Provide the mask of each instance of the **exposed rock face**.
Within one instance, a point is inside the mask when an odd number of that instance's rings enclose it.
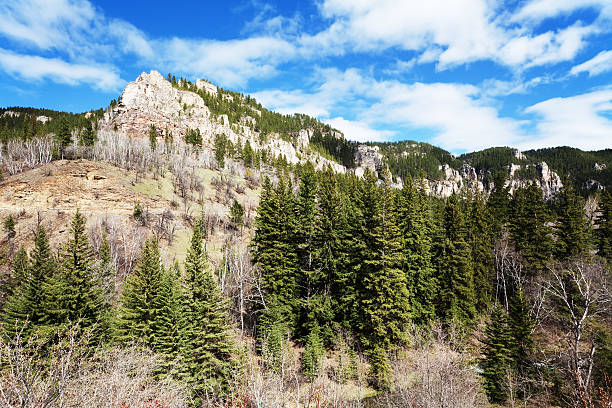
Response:
[[[267,143],[261,143],[258,136],[251,128],[257,119],[250,116],[242,118],[240,123],[231,123],[226,115],[213,116],[202,98],[196,93],[177,89],[158,72],[152,70],[149,74],[143,73],[133,82],[129,83],[124,90],[116,107],[106,113],[100,124],[101,129],[110,130],[116,127],[119,132],[134,137],[148,137],[150,126],[154,126],[159,136],[171,132],[174,138],[184,138],[188,129],[199,129],[203,142],[203,149],[212,150],[215,136],[219,134],[225,134],[229,140],[242,145],[248,140],[254,150],[266,149],[274,156],[284,156],[288,162],[294,164],[311,160],[319,169],[330,165],[336,172],[346,172],[344,166],[324,158],[317,154],[313,154],[305,150],[312,135],[312,130],[304,129],[298,133],[296,146],[286,141],[272,135]],[[197,80],[196,86],[212,94],[218,94],[218,87],[204,80]],[[254,115],[258,116],[262,113],[254,110]]]
[[[441,180],[429,181],[426,184],[426,190],[430,193],[440,197],[447,197],[454,193],[458,192],[465,187],[473,191],[488,192],[483,183],[484,174],[478,174],[472,166],[465,164],[457,171],[446,164],[439,167],[444,176]],[[536,165],[538,176],[535,180],[529,180],[521,179],[516,176],[516,172],[524,167],[528,167],[531,165],[525,165],[509,164],[506,185],[510,187],[510,193],[513,193],[517,188],[524,187],[533,182],[542,189],[544,198],[548,200],[553,198],[562,188],[561,178],[555,172],[550,170],[548,166],[544,161]],[[493,188],[492,182],[488,189]]]
[[[366,169],[368,169],[378,175],[378,173],[383,167],[384,163],[382,154],[379,153],[379,147],[377,146],[359,145],[355,154],[355,163],[356,167],[354,171],[358,177],[362,177]]]
[[[607,166],[606,165],[605,163],[600,164],[596,163],[594,165],[594,169],[597,171],[601,171],[605,170]]]
[[[37,116],[36,119],[39,122],[43,123],[43,124],[52,119],[46,116],[42,115],[41,116]]]

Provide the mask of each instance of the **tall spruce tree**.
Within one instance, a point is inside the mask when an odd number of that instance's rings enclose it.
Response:
[[[534,322],[530,314],[530,309],[528,304],[521,284],[517,283],[513,289],[512,293],[509,300],[508,315],[508,327],[511,338],[509,344],[510,354],[515,370],[522,375],[526,375],[529,369],[530,360],[533,352],[534,343],[532,331],[534,326]]]
[[[599,208],[600,215],[597,220],[598,228],[597,232],[598,254],[609,262],[612,262],[612,191],[608,190],[602,193]]]
[[[519,188],[515,191],[511,203],[509,227],[510,236],[517,251],[519,251],[527,262],[530,272],[538,272],[544,269],[552,254],[552,230],[549,224],[552,218],[543,197],[541,189],[533,183],[527,187]]]
[[[218,391],[226,388],[230,378],[232,366],[231,354],[233,349],[228,323],[228,305],[219,288],[211,270],[208,265],[207,256],[203,244],[203,235],[200,222],[195,225],[190,247],[185,262],[185,287],[187,328],[185,332],[186,340],[186,361],[190,379],[194,384],[195,399],[201,398],[203,392]]]
[[[481,360],[482,374],[484,381],[484,388],[491,403],[502,403],[506,401],[508,397],[507,376],[512,368],[511,351],[509,345],[511,341],[507,315],[504,310],[499,307],[495,307],[492,312],[490,320],[485,330],[486,340],[484,341],[485,347],[483,353],[483,359]]]
[[[471,260],[473,267],[473,275],[476,305],[478,311],[485,311],[491,299],[492,293],[492,277],[494,268],[493,261],[493,250],[494,242],[492,234],[491,217],[485,200],[481,193],[477,192],[468,203],[468,238],[471,251]]]
[[[470,248],[466,240],[466,230],[464,217],[460,209],[458,196],[454,193],[448,199],[444,209],[443,224],[443,233],[441,251],[438,262],[438,277],[440,286],[439,301],[439,315],[448,321],[462,325],[470,325],[476,314],[476,299],[473,276],[473,268]]]
[[[403,249],[405,262],[403,268],[405,272],[410,304],[411,317],[414,323],[421,325],[428,325],[435,317],[435,294],[437,290],[437,283],[435,279],[435,272],[432,261],[432,245],[431,238],[432,234],[431,217],[432,217],[427,198],[423,189],[415,184],[410,176],[408,176],[398,197],[398,222],[402,235]]]
[[[362,341],[374,362],[370,375],[372,383],[379,387],[384,387],[390,374],[387,370],[388,366],[385,362],[387,349],[400,344],[406,341],[405,332],[410,319],[409,308],[409,296],[406,284],[406,275],[401,269],[405,261],[400,231],[396,221],[395,192],[390,186],[390,174],[383,174],[384,182],[380,189],[376,184],[376,176],[370,172],[365,172],[362,190],[362,212],[366,220],[365,239],[367,247],[359,279],[359,295],[361,314],[360,330],[362,334]]]
[[[297,318],[299,310],[298,285],[298,259],[295,246],[295,198],[293,194],[291,184],[281,177],[275,189],[268,179],[265,179],[259,207],[258,215],[255,221],[256,231],[252,241],[253,249],[253,260],[260,270],[265,297],[267,311],[260,322],[260,327],[265,330],[265,326],[269,326],[279,323],[270,320],[270,316],[282,317],[291,331],[295,332],[297,325]],[[278,308],[280,313],[270,313]]]
[[[556,232],[557,239],[556,244],[556,254],[559,259],[567,259],[574,256],[588,253],[590,246],[590,227],[587,220],[584,205],[584,200],[576,192],[571,181],[565,178],[563,182],[563,187],[557,197],[557,207],[558,205]]]
[[[310,332],[314,322],[322,318],[318,315],[320,298],[322,291],[321,287],[322,282],[318,265],[316,234],[316,225],[318,221],[316,197],[317,193],[317,182],[314,168],[309,161],[300,171],[298,196],[296,203],[296,229],[294,237],[298,266],[298,285],[300,289],[300,319],[298,333],[299,337],[305,337]]]
[[[115,332],[115,339],[120,343],[130,343],[138,340],[147,346],[152,346],[155,342],[153,328],[155,319],[159,313],[155,308],[159,303],[156,298],[162,290],[164,275],[163,267],[161,263],[158,243],[154,240],[147,240],[142,251],[140,260],[134,271],[126,277],[120,300],[120,307],[118,311]]]
[[[495,174],[494,184],[488,199],[487,203],[489,207],[493,222],[493,232],[496,236],[500,234],[508,216],[510,195],[509,190],[509,186],[505,186],[506,180],[505,174],[501,171]]]
[[[87,234],[85,230],[86,222],[81,213],[77,210],[71,222],[69,239],[63,246],[59,254],[60,271],[45,283],[45,297],[44,302],[46,310],[45,323],[52,327],[60,327],[66,324],[77,323],[84,328],[90,328],[96,325],[98,334],[104,327],[100,319],[103,303],[103,299],[100,284],[95,274],[93,251],[89,243]]]
[[[8,301],[4,309],[2,321],[8,335],[11,336],[15,334],[15,329],[21,329],[27,320],[28,324],[23,330],[26,335],[30,333],[32,328],[41,326],[46,313],[44,302],[46,297],[45,292],[45,284],[47,280],[51,278],[56,268],[56,264],[52,254],[47,236],[44,228],[41,225],[36,232],[34,243],[34,248],[30,254],[30,264],[22,281]]]

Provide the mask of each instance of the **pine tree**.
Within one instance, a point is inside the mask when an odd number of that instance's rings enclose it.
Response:
[[[155,299],[162,290],[164,273],[161,263],[158,243],[154,240],[147,240],[142,251],[141,258],[135,270],[126,278],[121,296],[115,330],[115,339],[121,343],[128,343],[139,341],[150,347],[154,342],[153,325],[158,312],[154,307],[160,303]]]
[[[92,126],[92,122],[88,121],[86,126],[84,129],[81,139],[81,144],[85,146],[93,146],[95,142],[95,135]]]
[[[27,320],[28,324],[24,329],[24,334],[29,334],[32,329],[41,325],[46,314],[45,306],[43,301],[46,297],[45,292],[45,282],[52,277],[56,267],[51,251],[46,233],[43,227],[39,227],[35,235],[34,248],[30,255],[30,264],[22,281],[6,304],[3,315],[3,324],[9,336],[15,335],[15,328],[20,329]]]
[[[380,380],[389,376],[388,372],[378,371],[387,369],[389,363],[381,360],[386,359],[386,350],[405,342],[405,331],[410,318],[409,309],[409,296],[406,284],[406,276],[401,268],[404,263],[400,230],[397,225],[394,191],[390,188],[390,178],[388,173],[384,175],[384,183],[382,188],[377,187],[375,174],[366,171],[362,189],[362,213],[366,220],[364,234],[367,248],[358,280],[359,300],[361,315],[359,330],[362,334],[362,342],[373,360],[371,376],[376,379],[377,386],[383,387],[385,382]]]
[[[227,322],[228,318],[227,303],[218,287],[212,272],[208,266],[207,257],[203,245],[203,236],[200,223],[196,223],[191,242],[185,262],[185,290],[187,327],[185,333],[186,339],[186,361],[190,379],[195,385],[194,389],[197,397],[200,392],[222,390],[227,386],[231,373],[232,366],[231,355],[233,347]]]
[[[316,261],[317,272],[312,275],[317,287],[317,293],[312,303],[316,306],[316,320],[320,328],[321,337],[325,344],[330,346],[336,337],[337,331],[337,326],[342,320],[343,311],[342,298],[344,294],[351,290],[350,277],[345,275],[351,271],[342,271],[340,265],[346,261],[346,251],[342,248],[341,236],[346,230],[346,222],[342,214],[344,210],[335,173],[329,168],[320,174],[317,205],[316,209],[317,215],[317,220],[315,224],[315,246],[314,257]]]
[[[492,295],[492,289],[491,285],[494,266],[493,263],[493,240],[491,226],[491,216],[488,211],[484,198],[478,193],[469,201],[468,225],[469,244],[471,248],[471,260],[473,267],[473,276],[477,310],[482,311],[486,310]]]
[[[460,210],[458,197],[454,193],[447,201],[444,211],[443,226],[444,231],[441,252],[438,263],[438,272],[440,288],[440,295],[439,310],[440,316],[451,322],[458,323],[462,325],[469,325],[475,316],[476,312],[476,300],[473,277],[470,248],[466,241],[466,230],[463,215]]]
[[[253,165],[254,156],[254,152],[251,145],[249,140],[246,141],[243,151],[243,158],[245,166],[250,167]]]
[[[557,238],[556,245],[556,254],[559,259],[566,259],[581,254],[587,254],[590,247],[590,229],[584,208],[584,200],[576,193],[571,181],[566,178],[563,182],[563,187],[557,198],[558,212],[556,231]]]
[[[27,253],[23,247],[21,247],[16,253],[13,259],[10,278],[3,289],[2,287],[3,296],[5,299],[11,296],[19,286],[23,284],[28,279],[29,263],[29,258]]]
[[[301,313],[298,331],[299,335],[304,336],[311,332],[315,322],[319,323],[322,318],[319,313],[321,297],[323,294],[325,282],[320,272],[318,254],[317,229],[318,219],[316,198],[317,192],[317,182],[314,168],[310,162],[301,169],[299,181],[299,190],[296,202],[296,229],[294,237],[298,264],[298,284],[301,289],[299,297],[301,302]],[[326,325],[322,320],[321,324]]]
[[[601,198],[599,208],[600,214],[597,220],[598,228],[597,232],[598,234],[598,252],[601,257],[607,259],[608,262],[612,262],[612,191],[608,190],[601,194]]]
[[[419,325],[426,325],[435,318],[434,300],[437,287],[432,263],[431,222],[431,213],[426,195],[422,188],[417,187],[409,175],[405,181],[401,192],[398,196],[398,220],[403,240],[403,247],[405,263],[403,268],[406,274],[407,287],[409,294],[411,315],[413,322]]]
[[[149,133],[149,140],[151,152],[156,150],[157,132],[155,127],[152,123],[150,126]]]
[[[252,243],[254,249],[253,254],[253,261],[260,269],[262,276],[262,281],[268,313],[274,308],[280,308],[278,315],[285,319],[291,332],[295,332],[299,308],[298,287],[298,261],[296,252],[294,235],[297,228],[295,224],[295,202],[290,181],[288,184],[282,176],[274,189],[268,178],[265,179],[257,217],[255,221],[256,230]]]
[[[90,328],[97,324],[97,332],[101,330],[99,319],[103,301],[100,284],[95,275],[93,253],[85,230],[86,224],[85,219],[77,209],[71,223],[70,236],[60,252],[60,271],[45,283],[46,296],[44,300],[46,310],[45,323],[53,327],[60,327],[66,324],[78,322],[81,327]]]
[[[67,120],[64,116],[60,120],[59,130],[55,137],[57,144],[58,144],[61,158],[63,159],[64,155],[64,149],[72,142],[70,128]]]
[[[500,171],[495,175],[493,188],[489,196],[487,203],[489,207],[493,222],[493,232],[496,236],[500,234],[503,226],[507,220],[510,196],[509,191],[509,186],[505,186],[506,180],[505,174]]]
[[[318,324],[315,322],[307,338],[307,340],[302,358],[302,370],[309,380],[312,381],[316,378],[320,371],[321,365],[325,352],[325,347],[321,338],[320,337],[320,330]]]
[[[485,347],[483,352],[484,356],[481,361],[482,371],[482,375],[484,379],[484,388],[491,403],[504,403],[508,397],[507,380],[507,376],[511,369],[511,351],[508,345],[511,341],[511,337],[509,332],[507,315],[501,308],[497,307],[492,310],[490,321],[485,330],[486,340],[484,341]]]
[[[529,187],[523,188],[518,188],[515,192],[511,203],[509,227],[510,236],[515,247],[523,256],[531,270],[534,272],[542,271],[551,257],[553,244],[552,239],[552,229],[547,225],[551,222],[551,217],[543,197],[541,189],[533,183]]]
[[[509,343],[510,357],[516,370],[521,374],[526,374],[528,370],[530,358],[533,352],[534,342],[532,332],[534,325],[524,293],[522,286],[519,282],[515,287],[509,299],[508,316],[509,331],[511,338]]]

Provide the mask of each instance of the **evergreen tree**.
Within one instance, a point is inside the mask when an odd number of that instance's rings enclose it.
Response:
[[[149,140],[151,152],[156,150],[157,132],[155,127],[152,123],[150,126],[149,133]]]
[[[543,197],[541,189],[533,183],[525,188],[518,188],[515,192],[511,203],[509,227],[510,236],[517,251],[521,252],[529,267],[535,272],[542,271],[551,257],[553,244],[552,239],[552,229],[547,225],[551,222],[551,217]]]
[[[482,371],[482,375],[484,379],[484,388],[491,403],[504,403],[508,397],[507,380],[507,376],[510,372],[512,363],[511,358],[511,351],[508,345],[511,340],[506,313],[501,308],[497,307],[492,310],[490,321],[485,330],[486,339],[483,353],[484,357],[481,361]]]
[[[142,251],[140,260],[134,271],[126,278],[120,300],[120,306],[116,323],[115,336],[116,340],[121,343],[129,343],[135,341],[141,341],[147,346],[152,346],[155,342],[153,329],[154,321],[159,312],[155,308],[159,303],[156,298],[162,291],[164,272],[161,263],[158,243],[154,240],[147,240]]]
[[[86,126],[84,129],[81,139],[81,144],[85,146],[93,146],[95,142],[95,135],[93,130],[91,121],[88,121]]]
[[[244,208],[235,198],[233,204],[230,208],[230,221],[233,226],[237,229],[243,226]]]
[[[9,336],[15,335],[15,328],[20,329],[27,320],[28,324],[24,329],[26,335],[30,333],[32,329],[41,325],[46,314],[45,306],[43,301],[46,297],[45,292],[45,283],[53,274],[56,267],[45,231],[43,227],[39,227],[35,235],[34,248],[30,255],[30,264],[22,281],[8,301],[5,307],[3,315],[3,324]]]
[[[510,346],[510,357],[516,370],[523,375],[527,373],[529,366],[529,361],[533,351],[534,343],[532,332],[534,324],[529,311],[529,306],[525,297],[521,284],[520,283],[515,286],[512,294],[509,299],[508,316],[509,332],[511,337]]]
[[[243,151],[243,158],[245,166],[250,167],[253,165],[254,155],[255,155],[249,140],[246,141]]]
[[[598,238],[598,254],[609,262],[612,262],[612,191],[608,190],[601,194],[601,198],[599,208],[600,214],[597,220],[598,228],[597,232]]]
[[[188,325],[185,333],[187,340],[186,348],[187,352],[186,359],[188,372],[191,380],[195,385],[196,399],[200,392],[224,389],[227,385],[232,370],[231,354],[233,347],[227,322],[228,318],[227,303],[218,287],[212,272],[208,266],[207,257],[203,245],[203,236],[199,222],[195,225],[190,247],[185,262],[185,280],[186,318]]]
[[[315,322],[307,339],[305,350],[302,357],[302,370],[309,380],[312,381],[316,378],[320,371],[321,365],[325,352],[325,347],[319,335],[320,330],[318,324]]]
[[[510,196],[509,191],[509,186],[505,186],[506,180],[505,174],[501,171],[500,171],[495,175],[493,188],[489,196],[487,203],[489,207],[493,222],[493,232],[496,236],[500,234],[503,226],[507,220]]]
[[[382,188],[377,187],[375,174],[369,172],[365,172],[362,193],[362,212],[366,220],[364,233],[366,244],[366,256],[362,259],[363,265],[358,278],[358,285],[361,316],[359,329],[362,334],[362,341],[371,358],[376,364],[372,365],[371,376],[377,386],[384,387],[386,382],[381,380],[389,377],[390,373],[386,371],[389,365],[386,361],[386,350],[405,341],[405,330],[409,321],[409,296],[406,284],[406,276],[401,268],[405,261],[403,255],[400,231],[397,225],[394,191],[390,187],[390,178],[388,173],[384,175],[384,183]]]
[[[454,193],[447,201],[444,211],[443,225],[444,233],[438,264],[438,270],[440,289],[439,314],[448,321],[463,324],[470,324],[476,313],[476,300],[473,277],[470,248],[466,241],[466,229],[463,215],[460,210],[458,196]]]
[[[67,146],[72,142],[70,126],[66,118],[65,117],[61,117],[59,126],[59,130],[55,137],[59,150],[62,160],[64,156],[64,151]]]
[[[351,270],[344,270],[339,266],[346,262],[346,252],[341,241],[342,234],[346,232],[346,223],[343,214],[344,210],[335,173],[329,168],[320,174],[316,212],[317,216],[314,226],[315,230],[315,249],[313,253],[316,269],[310,274],[317,289],[317,293],[311,300],[311,305],[316,312],[310,316],[310,320],[316,320],[320,328],[320,336],[326,345],[330,346],[336,337],[337,330],[336,325],[343,320],[343,296],[348,295],[354,296],[354,293],[348,293],[353,286],[349,274]]]
[[[12,272],[6,285],[2,290],[4,292],[4,296],[8,297],[12,295],[17,288],[26,281],[28,277],[29,265],[29,258],[27,253],[23,247],[21,247],[16,253],[13,259],[11,271]]]
[[[492,288],[491,284],[494,267],[493,262],[493,240],[491,226],[491,217],[485,201],[481,194],[477,193],[469,202],[468,217],[468,232],[469,244],[471,248],[471,260],[473,267],[473,276],[477,310],[481,311],[485,311],[491,298],[492,292]]]
[[[563,182],[563,187],[557,198],[558,212],[556,231],[557,238],[556,245],[556,254],[559,259],[567,259],[576,255],[588,253],[590,245],[590,230],[584,208],[584,200],[576,192],[571,182],[567,178]]]
[[[406,274],[407,287],[409,294],[411,316],[414,323],[421,325],[426,325],[435,318],[434,300],[437,287],[432,261],[431,222],[431,213],[425,192],[413,182],[412,178],[408,176],[405,181],[401,192],[398,196],[398,210],[399,226],[402,234],[405,263],[403,268]]]
[[[14,219],[11,214],[5,218],[3,228],[4,226],[4,230],[7,234],[7,238],[10,239],[14,237],[15,235],[15,223]]]
[[[97,324],[100,331],[99,321],[103,300],[99,282],[96,278],[93,263],[93,253],[85,230],[86,224],[85,219],[77,209],[71,223],[70,236],[60,252],[60,271],[45,283],[46,296],[44,300],[46,310],[45,323],[53,327],[60,327],[66,324],[79,322],[80,327],[90,328]]]
[[[280,309],[277,315],[285,319],[290,330],[295,332],[299,307],[298,288],[298,262],[296,252],[294,235],[297,228],[295,224],[295,202],[290,181],[288,184],[282,176],[274,189],[268,178],[265,179],[257,217],[255,221],[256,230],[252,243],[254,249],[253,254],[253,261],[261,270],[262,281],[268,313],[272,312],[274,307]],[[278,324],[270,320],[270,324]]]

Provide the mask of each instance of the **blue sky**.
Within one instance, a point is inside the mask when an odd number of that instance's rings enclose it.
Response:
[[[194,79],[207,78],[221,87],[252,94],[267,107],[285,113],[308,113],[343,131],[348,138],[359,140],[422,140],[458,153],[507,144],[522,149],[566,145],[589,149],[612,148],[612,0],[337,0],[265,1],[259,0],[182,2],[55,0],[0,0],[0,106],[33,106],[80,112],[105,106],[142,72],[153,69]]]

